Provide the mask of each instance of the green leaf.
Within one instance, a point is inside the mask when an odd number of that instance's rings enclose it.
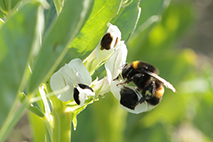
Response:
[[[70,45],[70,48],[65,58],[62,63],[63,66],[64,64],[64,63],[68,62],[72,59],[77,57],[84,58],[95,48],[100,41],[102,37],[106,31],[108,27],[107,26],[108,22],[118,13],[120,7],[121,1],[122,0],[102,0],[100,1],[95,1],[91,14],[80,32],[74,40]]]
[[[140,6],[139,8],[140,0],[134,0],[127,6],[123,5],[119,13],[111,22],[119,28],[122,34],[122,40],[127,41],[134,31],[135,29],[140,16],[141,10]]]
[[[51,0],[47,0],[48,4],[49,2],[50,7],[49,8],[44,10],[45,18],[45,24],[44,33],[45,35],[47,31],[48,33],[48,29],[51,28],[51,25],[54,24],[54,20],[57,16],[57,12],[55,6],[54,7],[54,2]]]
[[[0,11],[1,11],[5,14],[9,14],[7,13],[11,11],[9,10],[11,10],[16,6],[19,1],[20,3],[20,0],[1,0],[0,3]]]
[[[64,0],[53,0],[54,2],[55,8],[56,6],[57,13],[58,15],[61,11],[64,3]]]
[[[27,107],[28,102],[26,101],[25,100],[21,106],[19,105],[17,100],[16,100],[13,105],[13,107],[14,108],[10,109],[14,111],[11,111],[6,120],[5,122],[4,120],[4,124],[1,128],[0,133],[0,142],[4,142],[7,137],[8,136],[10,132],[21,118],[23,116],[25,108]]]
[[[131,41],[130,45],[135,48],[133,49],[129,57],[130,58],[132,58],[139,57],[143,54],[143,60],[149,59],[150,60],[154,60],[160,62],[162,62],[162,60],[156,60],[156,58],[161,51],[164,50],[164,52],[168,52],[165,57],[168,56],[166,57],[171,58],[175,57],[170,55],[172,54],[177,55],[175,51],[172,53],[168,51],[165,50],[171,48],[171,43],[172,43],[181,35],[187,30],[188,30],[191,25],[192,21],[193,21],[192,6],[188,4],[175,4],[177,5],[172,5],[168,7],[168,9],[164,11],[161,22],[155,25],[155,27],[153,23],[146,31],[142,31],[138,36],[136,31],[136,35],[139,37],[135,37],[135,39]],[[149,53],[151,49],[154,54],[149,54]],[[166,62],[169,62],[168,58]]]
[[[148,20],[151,16],[156,15],[161,15],[164,9],[167,8],[167,7],[169,4],[171,0],[142,0],[140,4],[140,6],[142,10],[141,16],[138,22],[138,24],[139,26],[143,24],[144,24],[144,22]]]
[[[170,1],[171,0],[142,0],[140,4],[141,9],[141,13],[134,36],[131,39],[135,41],[130,43],[132,47],[135,47],[134,53],[132,53],[133,56],[135,52],[136,53],[140,53],[140,51],[137,51],[141,49],[141,44],[143,44],[145,40],[146,42],[147,36],[148,34],[153,27],[156,23],[158,21],[161,19],[161,15],[164,9],[169,5]],[[136,43],[138,44],[133,44]]]
[[[27,66],[27,62],[29,58],[30,52],[32,50],[32,46],[34,42],[36,24],[37,18],[41,15],[37,15],[38,13],[39,3],[32,4],[28,4],[23,7],[15,14],[1,27],[0,32],[0,95],[1,93],[0,106],[1,110],[0,117],[0,128],[3,124],[12,106],[18,92],[18,91],[22,91],[24,83],[23,80],[26,76],[24,74]]]
[[[33,92],[39,85],[40,84],[47,79],[48,79],[51,74],[55,69],[68,50],[68,43],[70,43],[74,38],[79,31],[84,21],[87,12],[90,6],[91,2],[92,1],[84,0],[79,1],[73,0],[68,0],[70,1],[66,1],[64,6],[60,14],[57,18],[54,25],[51,25],[52,28],[46,33],[45,38],[40,51],[37,59],[35,62],[35,66],[33,70],[33,73],[30,79],[29,85],[28,92]]]
[[[29,110],[38,116],[43,117],[44,117],[44,113],[35,105],[34,104],[30,104],[27,106],[28,110]],[[20,99],[19,99],[22,104],[25,100],[26,99],[30,100],[28,99],[30,98],[26,98],[28,97],[23,93],[22,92],[19,96]]]

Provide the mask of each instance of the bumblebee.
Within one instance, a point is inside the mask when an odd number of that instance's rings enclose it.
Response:
[[[134,110],[136,106],[145,102],[152,106],[156,106],[161,100],[164,93],[164,89],[163,85],[170,89],[174,92],[177,90],[173,87],[174,86],[162,78],[158,76],[158,70],[154,66],[144,62],[138,61],[134,61],[134,62],[130,64],[126,64],[122,69],[121,73],[114,79],[114,81],[119,80],[124,80],[124,82],[118,83],[117,86],[119,85],[123,85],[123,86],[120,91],[121,98],[120,101],[121,105],[122,105],[130,109]],[[136,85],[136,89],[134,89],[130,87],[126,87],[126,85],[130,83],[131,82],[132,82]]]
[[[159,74],[158,73],[157,69],[153,66],[147,63],[146,63],[139,61],[135,61],[131,64],[126,64],[123,68],[121,74],[119,74],[117,78],[113,79],[116,80],[120,79],[118,78],[123,78],[121,79],[126,81],[117,85],[127,84],[131,82],[132,81],[136,85],[138,90],[141,90],[150,83],[151,79],[151,76],[145,72],[151,72],[157,74]]]

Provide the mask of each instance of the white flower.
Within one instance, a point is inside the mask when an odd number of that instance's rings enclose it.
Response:
[[[80,59],[73,59],[67,64],[54,73],[50,79],[50,86],[53,91],[61,90],[67,86],[69,87],[69,89],[60,94],[56,94],[57,98],[61,100],[66,102],[74,99],[74,90],[79,92],[79,101],[77,101],[79,105],[83,105],[87,96],[93,96],[95,95],[93,91],[90,89],[88,89],[90,84],[92,83],[92,80],[90,75],[88,71]],[[77,98],[75,93],[75,95],[75,101]]]
[[[97,68],[103,64],[104,62],[108,60],[108,59],[119,46],[116,46],[120,43],[121,37],[121,33],[117,26],[113,25],[109,23],[108,25],[109,27],[106,33],[102,38],[100,42],[90,55],[83,61],[84,63],[84,64],[89,71],[90,75],[91,73],[92,75],[95,70]]]
[[[121,34],[120,30],[115,26],[109,23],[109,28],[97,47],[95,49],[83,62],[79,59],[75,59],[71,61],[60,69],[55,73],[53,75],[50,80],[50,85],[53,91],[55,92],[64,88],[68,86],[70,88],[59,94],[56,94],[57,98],[63,101],[75,101],[78,105],[82,106],[89,97],[94,97],[94,99],[100,95],[102,95],[110,91],[114,77],[115,79],[121,71],[123,66],[126,62],[127,53],[127,49],[124,41],[121,41]],[[90,75],[95,71],[96,67],[97,68],[104,63],[106,61],[105,65],[107,76],[100,80],[96,79],[93,83]]]
[[[102,78],[104,79],[98,80],[93,81],[93,83],[92,87],[95,92],[97,95],[98,97],[98,95],[102,95],[110,91],[109,81],[108,81],[107,77]]]

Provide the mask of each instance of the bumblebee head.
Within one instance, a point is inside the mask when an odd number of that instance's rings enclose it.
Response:
[[[125,65],[122,70],[122,74],[121,72],[123,78],[127,78],[129,75],[130,72],[131,74],[132,70],[131,64],[125,64]]]

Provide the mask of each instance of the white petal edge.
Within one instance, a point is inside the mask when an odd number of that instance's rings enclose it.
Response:
[[[122,68],[126,62],[127,54],[127,49],[125,43],[124,45],[124,41],[121,41],[116,47],[116,49],[109,59],[107,61],[105,65],[105,66],[107,73],[107,78],[109,82],[110,85],[112,81],[112,80],[118,76],[118,75],[122,70]]]
[[[121,39],[121,33],[118,27],[114,25],[113,25],[110,23],[108,23],[109,28],[108,29],[106,33],[110,33],[110,34],[113,38],[111,45],[111,48],[112,50],[115,44],[117,40],[119,43]]]

